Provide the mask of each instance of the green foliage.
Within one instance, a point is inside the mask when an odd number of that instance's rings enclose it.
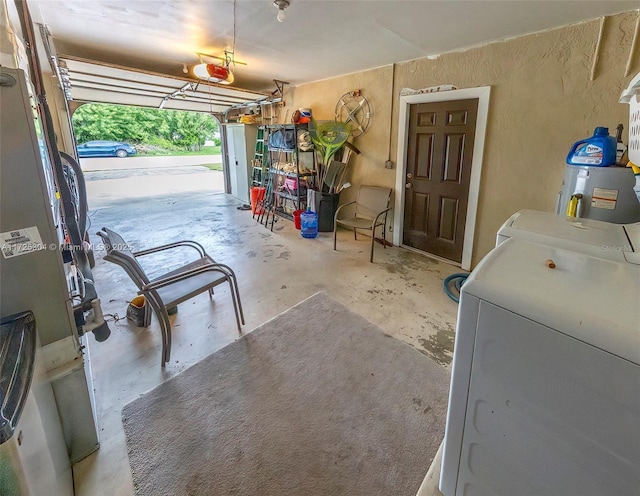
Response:
[[[218,129],[218,123],[212,116],[202,113],[100,104],[84,104],[76,110],[72,119],[75,134],[78,143],[96,140],[111,140],[150,145],[155,148],[176,149],[191,151],[200,151],[206,140],[211,139],[215,141],[214,134]]]

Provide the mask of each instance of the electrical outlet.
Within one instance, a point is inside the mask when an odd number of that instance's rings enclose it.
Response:
[[[388,169],[392,169],[393,167],[393,162],[389,160],[388,159],[385,163],[385,168]]]

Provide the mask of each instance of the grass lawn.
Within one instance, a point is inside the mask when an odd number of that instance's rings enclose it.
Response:
[[[206,167],[210,170],[215,171],[222,171],[223,169],[222,163],[217,163],[219,164],[202,164],[200,165]]]
[[[171,150],[140,150],[139,156],[190,156],[213,155],[220,155],[221,151],[221,146],[205,146],[199,151]]]

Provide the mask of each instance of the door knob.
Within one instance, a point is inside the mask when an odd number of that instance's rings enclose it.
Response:
[[[413,174],[411,173],[407,173],[406,175],[407,179],[411,179],[413,178]]]
[[[407,189],[411,189],[413,185],[411,184],[413,183],[406,183],[405,188]]]

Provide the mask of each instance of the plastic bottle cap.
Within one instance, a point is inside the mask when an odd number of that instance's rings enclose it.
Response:
[[[596,127],[594,133],[594,135],[607,136],[609,133],[609,131],[607,127]]]

